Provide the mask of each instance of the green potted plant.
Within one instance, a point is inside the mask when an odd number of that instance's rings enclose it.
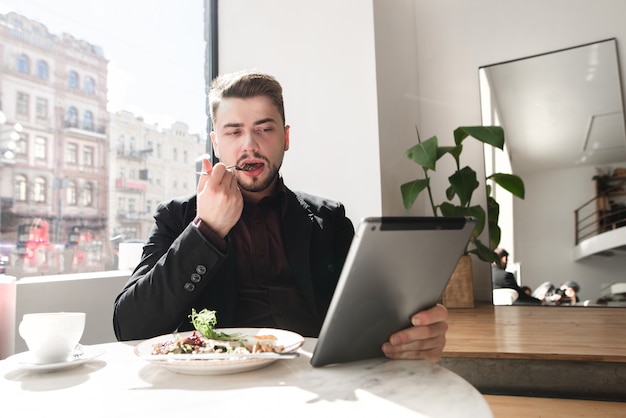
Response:
[[[423,177],[401,185],[401,192],[405,208],[409,209],[423,190],[427,192],[432,210],[434,216],[474,216],[477,220],[477,225],[473,235],[465,250],[465,255],[474,254],[480,259],[486,262],[495,262],[498,258],[493,250],[498,246],[501,236],[501,231],[498,224],[499,216],[499,204],[491,195],[491,185],[487,182],[491,180],[517,197],[523,199],[525,193],[523,180],[517,175],[502,173],[491,174],[483,180],[487,190],[487,203],[486,208],[472,202],[473,193],[480,187],[476,171],[469,166],[461,166],[461,157],[463,149],[463,142],[466,138],[471,137],[487,145],[503,149],[505,140],[503,128],[497,126],[467,126],[454,129],[455,146],[439,146],[436,135],[422,142],[418,134],[418,143],[406,152],[406,156],[420,166],[423,171]],[[449,185],[446,191],[446,200],[438,204],[434,203],[431,185],[431,172],[436,172],[436,162],[446,154],[452,155],[456,164],[456,170],[448,177]],[[488,225],[489,244],[484,244],[478,239],[486,225]]]

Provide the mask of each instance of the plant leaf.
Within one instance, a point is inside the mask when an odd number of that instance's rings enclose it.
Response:
[[[407,209],[411,208],[418,196],[423,190],[429,186],[429,179],[418,179],[410,182],[405,183],[401,185],[401,190],[404,206]]]
[[[455,144],[460,144],[466,137],[470,136],[484,143],[503,150],[505,139],[503,127],[497,126],[466,126],[464,127],[458,127],[454,132]]]
[[[501,238],[501,229],[499,226],[499,205],[497,201],[490,195],[490,186],[488,186],[487,193],[488,193],[487,202],[487,214],[489,233],[489,247],[493,249],[497,248],[500,242]]]
[[[405,155],[410,159],[425,169],[433,170],[434,172],[436,166],[436,162],[439,157],[437,152],[438,148],[438,140],[435,135],[427,140],[419,143],[407,150]]]
[[[478,188],[479,184],[477,180],[476,172],[468,166],[452,174],[449,178],[450,186],[459,199],[461,206],[469,206],[474,190]],[[449,194],[447,199],[451,200]]]
[[[453,156],[454,159],[456,163],[456,168],[459,169],[460,167],[460,156],[464,147],[460,144],[459,144],[453,147],[450,146],[446,147],[439,147],[439,153],[442,155],[446,155],[444,154],[448,153]]]
[[[499,173],[495,173],[486,178],[492,180],[501,187],[508,191],[515,196],[521,199],[525,199],[525,189],[523,181],[519,176],[513,174]]]
[[[469,252],[476,255],[480,260],[491,263],[498,261],[498,258],[494,251],[489,248],[483,244],[480,240],[476,239],[472,241],[475,247],[475,248]]]
[[[458,158],[462,149],[462,147],[456,146],[441,146],[443,147],[438,147],[437,152],[437,160],[447,153],[451,154],[456,159]]]
[[[476,218],[477,223],[472,238],[473,239],[477,237],[481,234],[484,229],[486,220],[486,214],[484,210],[481,206],[477,205],[470,207],[464,207],[452,204],[448,202],[444,202],[439,206],[443,216],[470,216]]]

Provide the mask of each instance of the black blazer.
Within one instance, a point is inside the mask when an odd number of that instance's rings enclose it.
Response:
[[[193,329],[188,318],[192,308],[198,310],[205,308],[217,311],[220,327],[238,327],[233,321],[235,309],[235,268],[237,261],[227,237],[227,252],[223,253],[209,242],[192,223],[196,215],[196,194],[186,197],[173,199],[158,206],[155,216],[155,223],[143,251],[142,259],[114,303],[113,325],[117,340],[143,339],[173,332]],[[345,209],[341,203],[287,189],[287,209],[282,229],[285,251],[296,280],[296,285],[318,317],[318,333],[330,302],[354,234],[353,224],[345,215]]]

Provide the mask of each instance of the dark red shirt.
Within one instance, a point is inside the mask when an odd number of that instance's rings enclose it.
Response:
[[[282,227],[286,206],[286,196],[284,184],[280,180],[275,195],[264,198],[256,204],[246,201],[241,218],[229,233],[230,240],[233,244],[237,265],[236,275],[237,291],[235,322],[239,327],[270,327],[291,330],[305,336],[316,336],[319,326],[317,316],[311,309],[296,287],[293,273],[286,256],[282,236]]]

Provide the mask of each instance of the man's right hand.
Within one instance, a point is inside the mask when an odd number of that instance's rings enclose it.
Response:
[[[221,237],[224,238],[240,218],[243,210],[243,198],[234,174],[228,170],[223,163],[218,163],[213,167],[208,159],[203,159],[202,164],[204,174],[201,175],[197,186],[197,216],[209,227]]]

